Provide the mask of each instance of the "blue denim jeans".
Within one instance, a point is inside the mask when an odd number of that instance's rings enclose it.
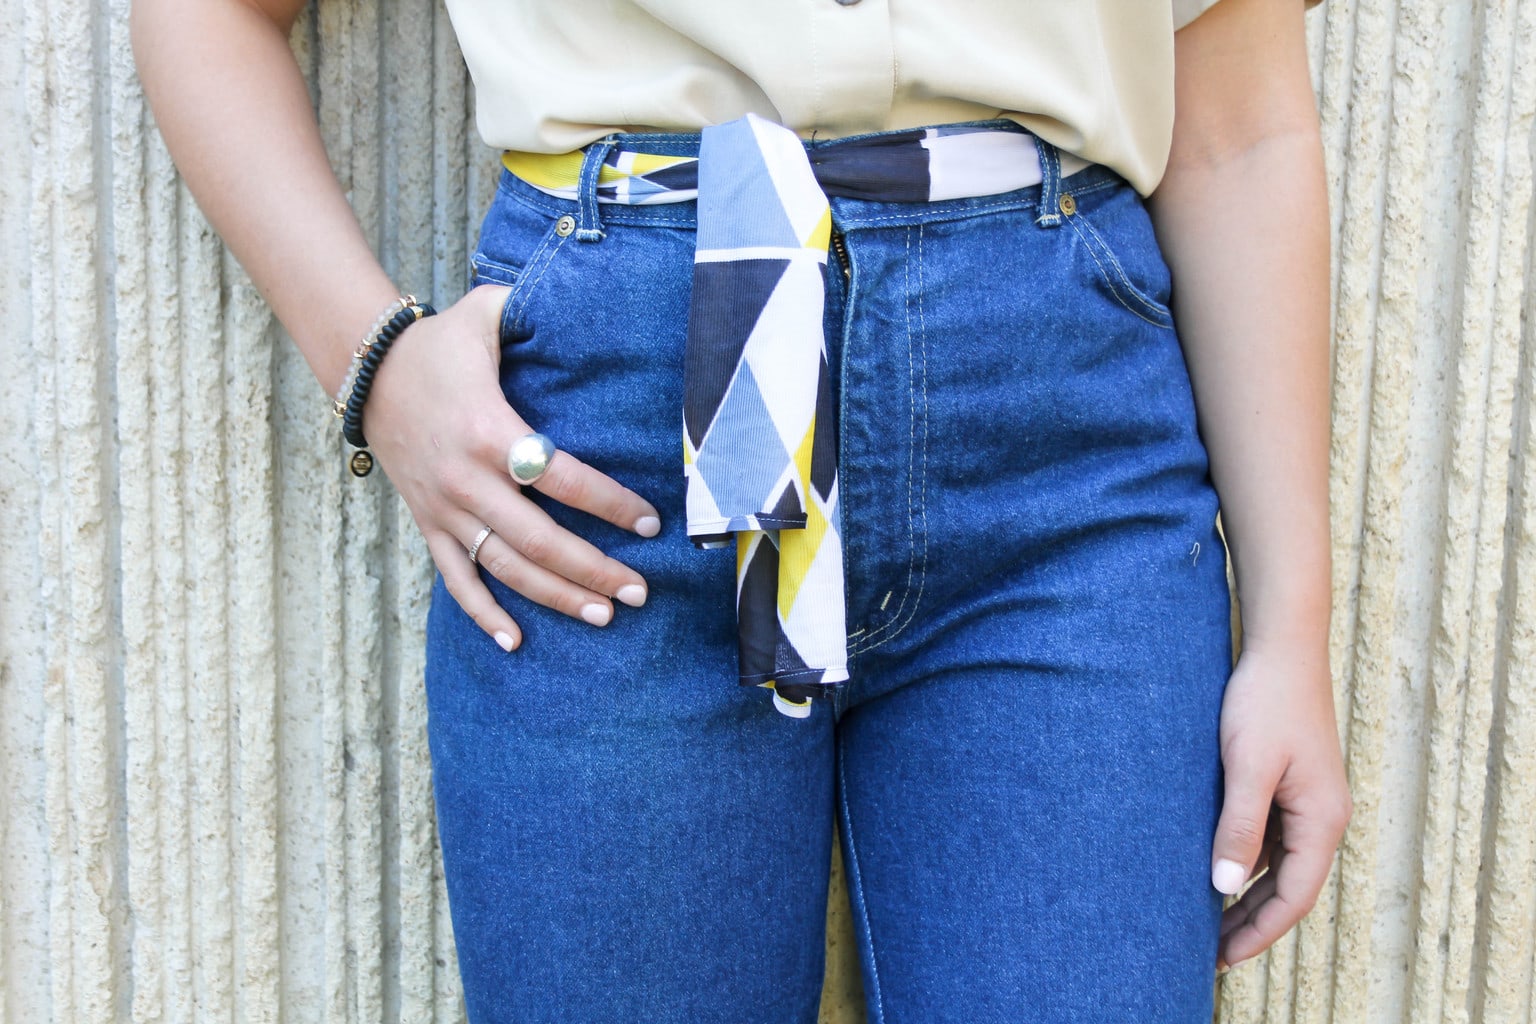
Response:
[[[680,445],[681,375],[694,241],[694,204],[626,208],[556,200],[506,175],[481,231],[475,280],[512,285],[502,320],[504,393],[523,416],[564,448],[648,498],[662,511],[662,535],[646,540],[534,495],[558,521],[644,574],[650,601],[600,629],[536,606],[485,577],[526,632],[522,649],[505,655],[437,584],[429,624],[427,688],[434,787],[454,930],[471,1022],[814,1023],[822,984],[827,872],[835,827],[842,842],[872,1023],[1210,1021],[1221,897],[1209,886],[1209,853],[1221,792],[1217,718],[1231,658],[1224,550],[1185,364],[1169,310],[1170,281],[1140,197],[1113,172],[1096,167],[1016,193],[921,204],[831,201],[849,259],[828,261],[826,332],[837,375],[851,682],[804,721],[777,714],[763,690],[737,686],[733,550],[696,551],[685,536]],[[623,139],[651,153],[696,151],[697,135]],[[563,214],[578,218],[588,237],[555,230]]]

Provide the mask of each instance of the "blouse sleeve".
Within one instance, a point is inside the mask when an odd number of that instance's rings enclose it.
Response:
[[[1172,4],[1174,30],[1178,31],[1194,20],[1220,0],[1171,0]],[[1324,0],[1304,0],[1305,6],[1309,9],[1320,4]]]

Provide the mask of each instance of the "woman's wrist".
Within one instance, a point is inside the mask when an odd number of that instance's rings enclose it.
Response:
[[[406,295],[380,270],[367,283],[336,298],[334,304],[310,330],[291,330],[292,335],[321,387],[333,399],[339,394],[359,348],[365,345],[377,331],[369,328],[385,310],[399,309],[399,300]]]
[[[1331,594],[1327,592],[1326,585],[1298,588],[1287,593],[1266,593],[1264,600],[1249,601],[1243,597],[1240,586],[1238,601],[1244,650],[1270,649],[1327,651],[1331,613]]]

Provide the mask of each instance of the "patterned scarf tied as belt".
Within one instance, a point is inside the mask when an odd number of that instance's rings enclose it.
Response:
[[[644,204],[698,199],[697,240],[684,372],[684,457],[689,537],[702,548],[736,544],[740,681],[773,689],[775,707],[794,718],[809,715],[812,700],[848,678],[835,414],[823,327],[824,273],[833,224],[827,195],[882,201],[923,201],[987,195],[1028,187],[1059,171],[1056,152],[1011,124],[987,123],[893,132],[842,140],[808,149],[791,130],[753,115],[703,130],[698,158],[654,155],[609,148],[596,184],[598,202]],[[503,165],[539,190],[579,200],[582,153],[550,156],[508,152]]]

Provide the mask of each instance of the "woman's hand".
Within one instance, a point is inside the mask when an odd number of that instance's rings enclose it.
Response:
[[[602,627],[614,614],[612,599],[637,608],[647,600],[646,582],[637,572],[607,556],[582,538],[560,527],[512,482],[505,460],[512,442],[534,430],[508,404],[498,385],[500,312],[509,289],[488,284],[474,289],[451,307],[406,329],[381,365],[365,408],[364,430],[375,455],[409,507],[451,594],[481,628],[508,652],[521,643],[521,630],[507,611],[498,605],[466,554],[484,525],[494,530],[476,552],[479,565],[525,598]],[[549,497],[648,538],[661,529],[657,509],[636,494],[562,450],[534,486]]]
[[[1230,895],[1257,872],[1264,872],[1223,915],[1218,965],[1233,965],[1268,948],[1312,908],[1327,877],[1335,851],[1350,817],[1351,806],[1337,733],[1326,646],[1295,643],[1269,650],[1256,642],[1245,646],[1226,689],[1220,727],[1226,794],[1213,848],[1212,877],[1215,888]]]

